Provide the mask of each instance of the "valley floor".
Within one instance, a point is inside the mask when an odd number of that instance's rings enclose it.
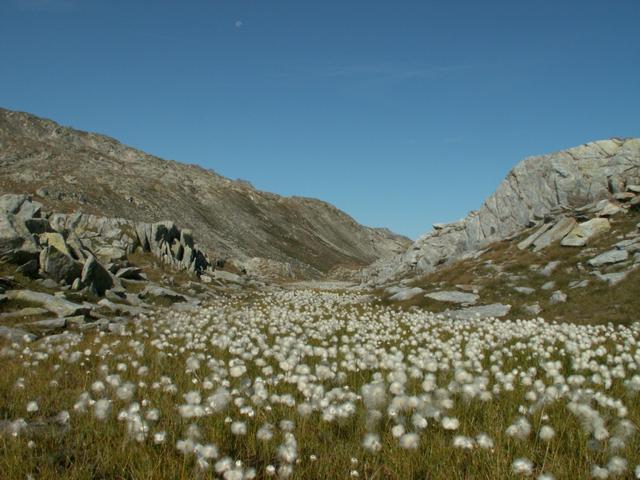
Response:
[[[360,294],[296,289],[268,293],[258,291],[213,299],[192,313],[160,308],[115,332],[68,332],[28,342],[3,342],[0,384],[0,471],[6,479],[155,479],[220,478],[373,479],[632,478],[640,475],[640,348],[640,323],[589,325],[532,320],[458,319],[417,309],[399,309]]]

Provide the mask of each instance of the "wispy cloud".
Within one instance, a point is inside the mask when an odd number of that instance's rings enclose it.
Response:
[[[234,26],[238,29],[242,28],[244,25],[243,21],[239,20],[236,20]]]

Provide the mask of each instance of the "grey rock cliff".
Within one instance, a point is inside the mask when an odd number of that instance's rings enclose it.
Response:
[[[413,273],[426,273],[434,270],[439,264],[459,258],[489,243],[509,237],[525,228],[540,224],[547,220],[597,201],[612,197],[624,194],[627,185],[634,186],[640,182],[640,139],[612,139],[594,142],[551,154],[527,158],[514,167],[497,189],[484,203],[478,211],[473,211],[464,219],[451,224],[434,226],[434,230],[420,237],[406,252],[389,260],[381,260],[363,271],[364,280],[374,283]],[[562,230],[552,240],[562,237],[576,225],[571,219],[561,228],[556,225],[555,230]],[[547,240],[540,237],[530,240],[534,244]],[[604,216],[616,213],[602,210],[599,215]],[[554,228],[549,227],[548,232],[541,234],[549,236]],[[618,211],[623,209],[612,203]]]

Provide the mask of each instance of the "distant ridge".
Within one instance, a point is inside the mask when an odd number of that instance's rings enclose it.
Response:
[[[213,258],[224,259],[234,258],[247,268],[269,275],[321,278],[328,274],[361,267],[404,251],[410,243],[409,239],[386,230],[365,227],[343,212],[324,201],[299,197],[285,197],[257,190],[245,180],[232,181],[200,166],[164,160],[127,146],[107,136],[75,130],[27,113],[0,109],[0,193],[30,193],[52,211],[83,212],[147,222],[170,220],[193,231],[201,245]]]

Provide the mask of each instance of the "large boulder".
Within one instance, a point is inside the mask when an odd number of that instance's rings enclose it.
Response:
[[[590,220],[579,224],[573,228],[569,234],[562,239],[561,244],[563,246],[568,246],[581,247],[586,245],[590,240],[607,231],[611,228],[609,220],[605,218],[594,218]]]
[[[600,254],[595,257],[590,259],[587,263],[593,267],[600,267],[600,266],[618,263],[625,261],[629,258],[629,254],[627,250],[613,249]]]
[[[495,304],[483,305],[464,308],[457,310],[448,310],[443,313],[459,320],[471,320],[481,318],[490,318],[488,317],[498,318],[506,316],[511,309],[511,306],[507,304],[501,304],[497,303]]]
[[[69,248],[63,235],[57,232],[48,232],[40,235],[40,242],[42,245],[46,245],[54,247],[59,251],[65,254],[65,255],[72,256],[72,254]]]
[[[125,249],[115,246],[109,246],[111,245],[99,247],[95,252],[100,261],[106,264],[121,261],[126,259],[127,253]]]
[[[83,265],[68,254],[58,250],[55,246],[49,245],[43,249],[40,253],[39,259],[41,272],[46,276],[56,281],[71,285],[75,279],[81,277]]]
[[[533,251],[537,252],[547,247],[553,243],[560,240],[564,237],[578,224],[574,218],[567,217],[563,217],[556,222],[553,227],[544,233],[533,242]]]
[[[424,296],[430,299],[442,302],[464,304],[474,304],[478,301],[479,297],[478,295],[471,293],[462,292],[456,291],[439,291],[428,293]]]
[[[111,275],[96,259],[93,255],[90,255],[84,264],[81,275],[81,284],[85,287],[89,288],[91,292],[98,296],[104,296],[105,291],[113,287],[114,283]]]
[[[55,314],[59,317],[65,317],[81,315],[86,315],[90,313],[91,308],[84,305],[79,305],[61,297],[48,294],[41,292],[37,292],[29,290],[10,290],[5,293],[7,299],[12,300],[17,300],[41,305],[46,310]]]
[[[0,325],[0,337],[7,339],[12,342],[27,341],[32,341],[36,339],[36,336],[24,330],[17,328],[13,328],[5,326]]]
[[[37,202],[33,202],[27,194],[6,194],[1,196],[0,197],[0,212],[8,213],[24,219],[38,218],[40,217],[42,205]]]
[[[0,261],[6,261],[18,264],[23,264],[38,257],[39,251],[39,246],[25,225],[25,220],[22,218],[10,213],[0,212]]]
[[[405,287],[407,288],[402,288],[394,293],[388,300],[395,301],[404,301],[409,300],[422,293],[423,293],[423,289],[418,287]]]

